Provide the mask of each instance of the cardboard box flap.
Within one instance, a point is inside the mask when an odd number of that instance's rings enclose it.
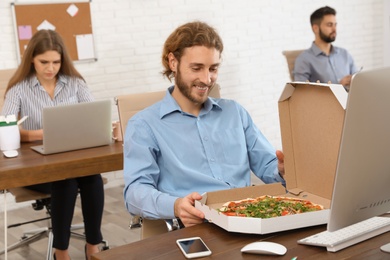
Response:
[[[289,98],[289,96],[290,98],[293,92],[294,92],[295,88],[292,84],[293,83],[287,83],[279,99],[279,103],[281,101],[283,101]]]
[[[348,94],[342,85],[336,84],[330,84],[329,87],[332,91],[336,98],[337,99],[344,110],[346,109],[347,102],[348,96]]]
[[[284,101],[289,98],[290,98],[294,91],[296,86],[305,85],[316,86],[329,87],[332,92],[344,110],[346,109],[346,105],[348,96],[348,94],[344,88],[341,84],[330,84],[318,83],[298,82],[288,82],[290,83],[286,83],[284,90],[283,90],[279,99],[279,102]]]
[[[346,101],[348,95],[342,85],[313,83],[294,82],[292,83],[287,83],[279,101],[279,112],[283,151],[285,155],[285,177],[288,190],[298,188],[330,200],[332,195],[333,185],[344,118]]]

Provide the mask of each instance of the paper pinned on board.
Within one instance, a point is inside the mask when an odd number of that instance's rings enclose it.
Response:
[[[18,25],[18,30],[19,40],[27,40],[31,39],[32,35],[32,29],[31,25],[20,25],[19,27]]]
[[[55,26],[46,20],[44,20],[37,28],[37,30],[53,30],[53,32],[56,28]]]
[[[95,54],[93,40],[92,34],[85,34],[81,35],[76,35],[76,39],[77,49],[78,59],[81,60],[89,59],[93,59],[95,58]]]
[[[67,13],[72,17],[76,16],[79,10],[78,8],[75,4],[71,4],[67,9]]]

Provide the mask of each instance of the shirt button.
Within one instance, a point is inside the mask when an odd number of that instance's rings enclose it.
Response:
[[[204,137],[204,141],[208,141],[208,137],[206,137],[208,136]]]
[[[210,161],[213,162],[216,160],[213,158],[211,158]]]

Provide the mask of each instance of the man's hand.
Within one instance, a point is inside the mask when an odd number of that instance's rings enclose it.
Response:
[[[180,218],[185,227],[193,226],[193,225],[202,223],[204,218],[204,213],[194,207],[195,201],[196,200],[200,200],[202,197],[199,193],[195,192],[192,193],[183,198],[179,198],[175,201],[174,208],[174,212],[176,217]]]
[[[276,154],[278,161],[278,170],[281,176],[282,177],[283,177],[285,173],[284,164],[284,155],[282,151],[278,150],[276,150]]]
[[[351,82],[352,76],[353,75],[348,75],[344,77],[340,80],[340,84],[344,86],[345,88],[345,86],[349,86]]]

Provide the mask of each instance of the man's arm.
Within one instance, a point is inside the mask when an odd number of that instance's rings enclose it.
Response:
[[[282,182],[280,183],[285,184],[284,180],[280,174],[284,175],[284,160],[283,153],[278,152],[279,156],[277,157],[276,151],[262,133],[253,122],[249,114],[244,108],[237,104],[239,109],[246,140],[247,152],[250,165],[250,168],[254,174],[264,182],[267,183]]]
[[[349,91],[350,85],[351,84],[352,76],[359,71],[354,61],[352,56],[350,55],[348,51],[345,50],[346,56],[346,62],[348,67],[347,69],[349,74],[343,77],[338,83],[345,87],[346,90]]]
[[[282,151],[278,150],[276,150],[276,154],[278,161],[278,171],[282,178],[283,177],[284,177],[285,172],[284,163],[284,155]]]
[[[311,74],[310,63],[306,60],[305,59],[303,53],[302,52],[296,59],[293,71],[294,79],[294,81],[299,81],[303,82],[310,81]]]
[[[166,219],[175,217],[174,210],[174,204],[177,198],[168,194],[161,192],[157,189],[157,185],[160,173],[159,165],[156,159],[159,148],[151,135],[152,131],[143,120],[135,120],[131,119],[127,126],[124,141],[124,179],[125,183],[124,194],[125,203],[128,210],[131,214],[136,215],[151,219]]]

